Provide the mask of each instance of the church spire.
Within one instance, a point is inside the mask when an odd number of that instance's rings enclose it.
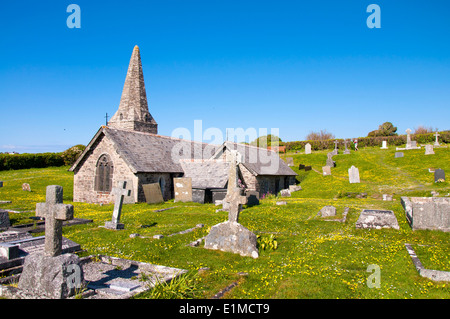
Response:
[[[108,126],[113,128],[138,131],[157,134],[157,124],[150,113],[149,113],[142,67],[139,47],[136,45],[133,50],[126,77],[120,102],[119,108],[108,123]]]

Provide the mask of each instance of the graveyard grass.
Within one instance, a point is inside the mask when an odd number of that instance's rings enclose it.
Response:
[[[309,154],[291,154],[302,189],[285,198],[287,206],[278,206],[274,203],[282,198],[271,195],[261,201],[261,205],[244,209],[240,216],[240,223],[258,235],[268,238],[272,233],[277,242],[277,249],[261,250],[258,259],[202,248],[185,246],[190,242],[207,235],[210,227],[227,219],[227,212],[216,212],[214,204],[178,203],[169,202],[152,205],[144,203],[124,205],[121,220],[125,225],[125,230],[116,231],[98,227],[111,220],[113,205],[100,205],[80,203],[72,203],[73,173],[67,171],[68,167],[6,171],[0,172],[0,180],[4,180],[4,187],[0,189],[0,200],[12,200],[11,204],[1,204],[0,208],[23,211],[35,209],[36,202],[45,202],[45,187],[53,183],[64,187],[64,203],[74,204],[74,217],[94,219],[94,223],[63,228],[63,236],[80,244],[83,250],[82,255],[101,254],[186,269],[194,275],[196,288],[189,297],[209,298],[237,280],[239,284],[224,296],[228,298],[450,298],[450,283],[432,281],[419,276],[405,248],[404,243],[412,244],[425,268],[450,271],[450,233],[435,231],[412,231],[406,220],[399,196],[430,196],[432,190],[439,192],[442,197],[450,192],[450,182],[434,183],[434,176],[427,168],[441,168],[450,173],[450,148],[435,148],[435,155],[424,156],[424,149],[404,151],[406,157],[394,158],[395,149],[385,150],[374,148],[364,148],[349,155],[340,154],[333,157],[337,166],[331,169],[332,176],[322,176],[322,167],[326,160],[326,151]],[[354,228],[361,209],[393,210],[401,230],[388,229],[372,230]],[[341,218],[345,206],[350,208],[346,222],[323,221],[317,214],[325,204],[337,207],[337,218]],[[373,274],[366,269],[372,264],[380,266],[380,288],[369,288],[367,284]],[[30,223],[33,211],[18,214],[10,213],[11,224]],[[361,184],[348,183],[348,169],[352,164],[359,169]],[[193,227],[200,222],[206,226],[182,235],[153,239],[156,234],[167,235]],[[305,172],[296,168],[299,163],[312,166],[313,170]],[[383,193],[394,194],[394,201],[382,201]],[[21,186],[25,181],[31,185],[31,192],[22,191]],[[149,298],[153,295],[148,291],[135,298]],[[354,198],[362,192],[368,193],[367,198]],[[176,207],[159,213],[154,210],[168,207]],[[138,233],[143,237],[129,238],[131,233]],[[240,271],[248,274],[240,277]]]

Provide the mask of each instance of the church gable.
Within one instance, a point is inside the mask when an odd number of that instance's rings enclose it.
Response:
[[[70,170],[74,171],[74,202],[102,203],[110,203],[113,199],[111,192],[112,188],[116,186],[119,181],[127,181],[128,188],[132,190],[132,195],[128,202],[135,202],[134,197],[134,188],[137,182],[135,176],[126,163],[117,152],[115,145],[107,136],[100,131],[96,136],[95,140],[91,141],[85,151],[80,157],[80,161],[75,164]]]

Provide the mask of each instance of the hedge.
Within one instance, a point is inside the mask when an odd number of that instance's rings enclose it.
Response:
[[[307,141],[301,141],[285,142],[287,152],[288,151],[294,151],[304,149],[305,144],[310,143],[312,150],[324,150],[328,149],[332,150],[335,146],[334,141],[339,141],[338,148],[342,148],[344,144],[344,139],[331,139],[329,140]],[[387,141],[388,146],[400,146],[406,144],[406,135],[400,135],[396,136],[367,137],[358,137],[358,148],[369,146],[382,146],[382,141]],[[426,134],[412,134],[411,139],[419,144],[434,143],[435,141],[435,133],[428,133]],[[441,143],[450,143],[450,131],[443,132],[440,132],[439,141]],[[350,148],[354,145],[352,142],[355,138],[349,140],[347,147]]]
[[[28,168],[43,168],[53,166],[65,166],[64,160],[61,153],[41,153],[33,154],[25,153],[23,154],[0,154],[0,171],[5,170],[30,169]]]

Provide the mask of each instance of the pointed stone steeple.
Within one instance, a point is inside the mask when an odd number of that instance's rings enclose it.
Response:
[[[157,123],[149,112],[141,61],[139,47],[135,46],[131,57],[120,102],[119,108],[108,123],[108,126],[113,128],[151,133],[157,134]]]

